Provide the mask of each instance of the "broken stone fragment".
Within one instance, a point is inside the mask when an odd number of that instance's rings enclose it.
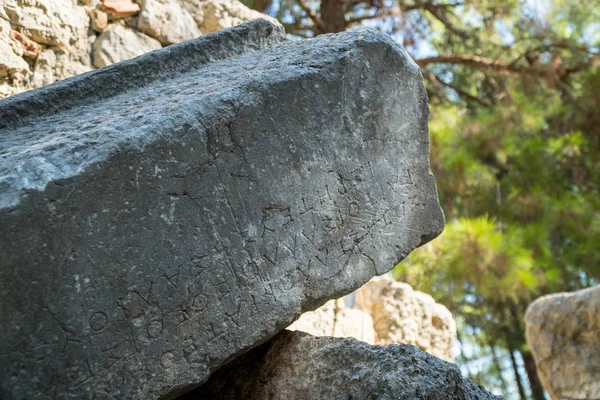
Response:
[[[108,25],[108,15],[105,11],[95,9],[90,11],[89,14],[91,21],[91,27],[93,31],[100,32],[104,32]]]
[[[544,296],[534,301],[529,307],[526,314],[526,336],[535,360],[538,374],[544,387],[553,400],[566,399],[600,399],[600,285],[570,293],[560,293]]]
[[[135,15],[140,12],[140,5],[131,0],[102,0],[102,9],[107,13],[113,18],[124,18],[129,17]]]
[[[455,365],[441,360],[410,345],[375,346],[350,338],[315,337],[302,332],[283,331],[269,342],[239,357],[213,374],[207,383],[179,398],[179,400],[201,400],[208,399],[231,400],[286,400],[290,399],[319,400],[373,399],[384,400],[412,400],[416,399],[439,400],[498,400],[502,399],[462,376],[459,368]]]
[[[427,97],[420,70],[401,46],[375,30],[362,30],[288,43],[280,26],[259,20],[169,47],[0,101],[0,379],[3,399],[36,398],[52,389],[63,398],[169,399],[202,383],[226,362],[268,340],[304,312],[354,290],[377,274],[386,273],[413,249],[436,236],[445,224],[430,168]]]
[[[157,41],[142,33],[130,29],[117,24],[113,24],[95,40],[93,47],[93,64],[95,68],[100,68],[122,61],[130,59],[151,51],[159,49],[163,46]]]
[[[378,339],[378,344],[385,345],[403,343],[415,345],[422,350],[448,361],[453,361],[453,352],[456,341],[456,324],[450,311],[443,305],[438,303],[428,294],[415,290],[409,284],[383,279],[377,279],[369,282],[355,292],[356,308],[364,310],[372,316]]]
[[[23,56],[28,57],[34,58],[38,56],[42,52],[43,48],[42,46],[28,38],[24,35],[19,32],[12,30],[10,33],[10,38],[20,43],[22,47],[22,52]]]
[[[13,77],[17,74],[27,76],[29,73],[29,66],[27,62],[21,57],[14,52],[12,47],[7,43],[3,41],[0,41],[0,78],[9,77]]]
[[[192,13],[201,31],[205,34],[232,27],[251,20],[262,18],[279,25],[279,22],[271,17],[249,8],[239,1],[235,0],[213,0],[209,1],[197,0],[190,0],[183,3],[188,10],[196,6],[200,11],[196,11]]]
[[[157,40],[163,45],[168,45],[195,38],[202,35],[192,16],[175,0],[140,0],[141,10],[138,21],[138,29],[142,32]]]

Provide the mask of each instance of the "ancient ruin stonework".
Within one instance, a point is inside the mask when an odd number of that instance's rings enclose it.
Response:
[[[302,332],[283,331],[270,342],[245,354],[215,373],[205,385],[181,398],[180,400],[202,400],[209,399],[232,400],[289,400],[293,399],[316,400],[376,399],[381,400],[475,400],[502,399],[462,376],[458,367],[419,350],[411,345],[375,346],[350,338],[314,337]]]
[[[428,294],[415,290],[409,284],[383,279],[376,279],[369,282],[355,292],[356,308],[364,310],[373,318],[374,328],[377,334],[378,339],[377,343],[383,345],[398,343],[412,344],[429,353],[448,361],[453,361],[453,352],[457,334],[455,322],[450,311],[443,305],[438,303]]]
[[[305,313],[287,329],[298,330],[317,336],[353,337],[371,344],[389,345],[394,344],[412,344],[429,353],[448,361],[453,361],[453,352],[457,337],[456,324],[450,311],[444,306],[438,303],[428,294],[415,290],[408,284],[377,277],[346,297],[351,297],[354,304],[350,308],[342,299],[332,300],[316,310]]]
[[[0,0],[0,99],[31,89],[40,87],[91,70],[129,59],[161,47],[238,25],[245,22],[261,18],[279,24],[275,19],[250,9],[236,0],[118,0]]]
[[[377,274],[385,273],[417,246],[440,234],[444,221],[429,163],[428,102],[419,68],[399,45],[380,32],[362,30],[286,44],[281,27],[261,20],[183,43],[0,101],[0,386],[2,399],[72,398],[123,399],[171,398],[196,386],[227,361],[270,338],[304,312],[355,289]]]
[[[526,316],[526,328],[527,340],[535,360],[538,373],[544,387],[553,400],[566,399],[582,400],[600,398],[600,369],[599,365],[600,345],[600,286],[569,293],[561,293],[540,297],[529,306]]]

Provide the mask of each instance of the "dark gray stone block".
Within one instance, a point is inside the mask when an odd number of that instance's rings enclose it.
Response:
[[[213,374],[207,383],[178,399],[183,400],[341,400],[501,400],[502,397],[491,394],[482,387],[463,377],[457,366],[424,352],[412,345],[375,346],[352,338],[315,337],[303,332],[285,330],[269,342],[252,350],[236,359]]]
[[[386,272],[417,246],[439,234],[444,223],[429,165],[426,95],[419,69],[400,46],[371,29],[286,44],[279,28],[261,20],[159,51],[0,102],[0,398],[7,399],[61,398],[134,399],[171,398],[205,381],[209,374],[237,355],[269,339],[303,312],[355,289],[375,275]]]

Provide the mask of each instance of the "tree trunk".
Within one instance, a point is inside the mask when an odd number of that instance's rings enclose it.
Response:
[[[522,357],[524,361],[524,366],[527,373],[533,400],[545,400],[544,389],[537,373],[537,370],[533,356],[530,352],[521,352]]]
[[[335,33],[344,31],[346,27],[346,22],[345,18],[346,10],[346,0],[322,0],[320,7],[320,17],[326,31],[317,33]]]
[[[491,344],[488,345],[491,351],[492,355],[493,363],[498,373],[498,376],[502,386],[502,390],[504,394],[508,392],[508,387],[507,383],[502,374],[503,370],[500,361],[495,345]]]
[[[510,356],[515,378],[518,388],[519,393],[521,400],[527,400],[522,381],[522,378],[518,370],[518,366],[514,355],[514,351],[515,351],[511,343],[508,343],[508,349]]]

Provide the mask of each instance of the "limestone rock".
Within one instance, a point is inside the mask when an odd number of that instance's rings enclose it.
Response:
[[[400,45],[376,30],[359,30],[288,43],[280,27],[258,20],[186,42],[0,101],[0,379],[3,399],[35,398],[51,389],[64,398],[168,399],[199,384],[229,360],[268,340],[300,315],[357,288],[377,274],[385,273],[416,247],[438,235],[445,224],[430,169],[427,96],[419,68]]]
[[[355,295],[358,309],[363,309],[372,316],[378,339],[378,344],[386,345],[396,343],[412,344],[427,352],[443,359],[451,361],[453,357],[453,348],[456,341],[456,325],[451,313],[446,307],[438,303],[429,295],[412,289],[410,285],[385,279],[371,281],[358,290]]]
[[[79,75],[92,70],[91,65],[82,63],[76,60],[72,59],[70,54],[58,51],[55,51],[56,59],[56,64],[54,72],[56,80],[60,80]]]
[[[80,54],[87,51],[87,35],[89,19],[84,8],[73,4],[73,0],[55,0],[51,1],[39,0],[6,0],[4,9],[12,25],[19,27],[19,31],[30,39],[38,43],[58,47],[67,53]]]
[[[140,3],[142,7],[139,17],[138,24],[138,29],[144,33],[154,38],[164,45],[176,43],[197,37],[202,35],[190,13],[181,7],[177,0],[141,0]]]
[[[373,326],[373,321],[370,315],[360,310],[348,308],[344,305],[343,299],[329,301],[316,310],[304,313],[300,318],[287,328],[289,330],[297,330],[305,332],[315,336],[352,337],[372,344],[376,343],[376,335]]]
[[[99,32],[104,32],[108,25],[108,16],[106,12],[100,10],[94,9],[89,12],[91,23],[91,27],[94,31]]]
[[[530,305],[526,314],[526,329],[527,341],[535,359],[539,377],[552,400],[569,399],[579,400],[600,398],[600,286],[569,293],[560,293],[541,297]]]
[[[208,1],[196,0],[192,0],[188,2],[188,9],[199,6],[202,11],[201,13],[196,12],[195,18],[198,23],[201,31],[205,34],[232,27],[248,21],[261,18],[266,19],[276,24],[280,23],[271,17],[249,8],[237,0],[212,0]],[[200,23],[199,21],[200,15],[202,18]]]
[[[502,399],[493,395],[480,386],[463,377],[456,365],[443,361],[410,345],[375,346],[350,338],[314,337],[302,332],[284,331],[269,342],[240,357],[213,374],[206,384],[183,396],[178,400],[202,400],[206,399],[235,400],[241,399],[250,400],[338,400],[354,399],[403,400],[426,399],[430,400],[469,399]]]
[[[0,41],[0,78],[8,77],[12,77],[18,74],[25,75],[25,76],[29,74],[29,66],[27,62],[13,51],[13,47],[4,41]]]
[[[56,53],[50,49],[46,49],[37,57],[33,72],[33,75],[31,79],[31,83],[32,87],[41,87],[52,83],[56,81],[55,74],[55,70],[57,62]]]
[[[288,330],[295,331],[297,330],[308,333],[315,336],[333,336],[335,326],[336,304],[336,300],[330,300],[316,310],[305,312],[293,323],[287,327]]]
[[[29,66],[26,61],[22,58],[23,54],[23,48],[21,44],[14,39],[10,23],[0,17],[0,78],[8,78],[16,74],[27,75],[29,72]]]
[[[192,17],[196,23],[197,27],[202,29],[202,24],[204,15],[203,14],[203,3],[207,2],[212,0],[178,0],[182,8],[184,8]],[[200,29],[203,34],[210,33]]]
[[[136,14],[140,12],[140,5],[131,0],[102,0],[102,6],[103,10],[110,14],[114,18],[123,18],[131,16]]]
[[[20,43],[22,47],[22,52],[23,56],[35,58],[43,50],[42,46],[38,44],[19,32],[12,30],[10,33],[10,38]]]
[[[337,337],[350,337],[372,344],[377,342],[376,334],[373,327],[373,321],[370,315],[363,311],[357,309],[343,308],[336,313],[336,315],[334,331],[332,336]]]
[[[163,46],[158,41],[148,36],[117,24],[112,24],[107,31],[101,34],[94,43],[93,64],[95,68],[100,68],[122,61],[127,60],[151,51],[159,49]]]

